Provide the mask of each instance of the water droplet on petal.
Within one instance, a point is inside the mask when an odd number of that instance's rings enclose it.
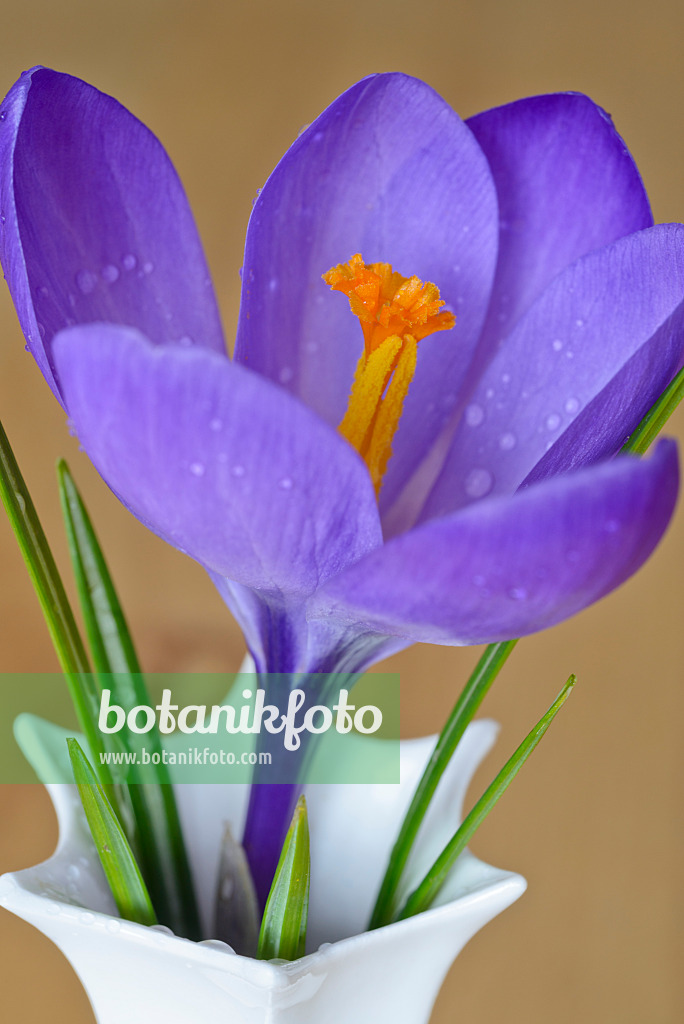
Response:
[[[305,351],[308,353],[313,354],[318,351],[318,343],[314,341],[310,341],[305,344]]]
[[[42,339],[44,339],[46,335],[46,331],[45,327],[41,322],[37,322],[39,333]]]
[[[239,478],[244,476],[246,472],[244,466],[240,465],[234,465],[231,470],[232,476]]]
[[[106,282],[111,284],[117,281],[120,275],[119,269],[113,264],[108,264],[102,269],[101,274],[102,277]]]
[[[620,528],[621,524],[617,519],[610,519],[606,521],[604,528],[607,533],[613,533],[617,532]]]
[[[291,367],[285,366],[280,369],[279,374],[279,379],[281,383],[286,384],[292,380],[294,373]]]
[[[520,601],[525,600],[528,596],[528,592],[526,588],[522,587],[512,587],[508,592],[508,596],[513,600]]]
[[[575,320],[575,327],[580,328],[584,327],[584,320],[580,318],[579,318]]]
[[[74,881],[78,880],[80,878],[81,874],[80,868],[74,864],[70,864],[66,870],[66,875],[67,879]]]
[[[207,948],[216,950],[220,952],[231,954],[235,953],[234,949],[228,944],[218,939],[208,939],[206,940],[201,940],[197,945]]]
[[[512,450],[516,444],[516,436],[511,432],[506,432],[499,438],[499,447],[504,451]]]
[[[563,342],[559,339],[555,339],[552,344],[553,349],[556,351],[561,351],[563,347]]]
[[[134,269],[137,265],[137,261],[136,257],[132,254],[126,254],[122,260],[122,264],[125,270],[130,271]]]
[[[142,269],[143,274],[148,275],[152,273],[154,269],[154,263],[148,261],[143,264]]]
[[[216,432],[220,430],[223,425],[223,421],[219,418],[216,417],[211,419],[209,425],[211,430]]]
[[[57,916],[61,914],[61,907],[57,902],[49,901],[46,908],[48,913],[53,916]]]
[[[503,373],[501,379],[502,383],[506,384],[510,383],[511,377],[509,373]]]
[[[0,214],[0,224],[4,225],[6,222],[6,217],[4,214]]]
[[[83,295],[91,294],[97,285],[97,276],[90,271],[83,269],[76,274],[76,282],[77,286]]]
[[[106,922],[106,930],[112,934],[117,934],[121,929],[121,922],[117,919],[112,918]]]
[[[79,915],[79,923],[85,926],[90,926],[94,923],[95,919],[94,914],[86,911]]]
[[[568,414],[573,415],[578,411],[580,404],[577,398],[569,398],[565,403],[564,409]]]
[[[567,351],[566,353],[566,357],[567,359],[571,359],[574,358],[574,353],[571,351]]]
[[[4,121],[6,119],[7,115],[7,111],[3,110],[4,111],[0,111],[0,121]]]
[[[477,404],[470,404],[465,411],[465,419],[468,426],[474,427],[480,425],[483,421],[485,417],[484,410]]]
[[[554,431],[560,426],[561,418],[558,414],[554,413],[549,415],[546,419],[545,423],[547,430]]]
[[[273,292],[277,291],[279,285],[279,281],[275,276],[269,280],[269,291],[273,293]]]
[[[190,466],[190,472],[194,475],[198,477],[203,476],[205,471],[205,467],[203,463],[199,462],[193,462]]]
[[[286,477],[279,480],[279,485],[280,489],[285,490],[291,490],[293,486],[293,482],[290,477]]]
[[[485,398],[490,399],[495,396],[493,395],[495,394],[494,389],[490,388],[488,388],[485,393]]]
[[[483,468],[476,468],[471,471],[466,478],[464,485],[466,493],[470,498],[481,498],[488,494],[491,490],[494,482],[492,474],[487,470]]]

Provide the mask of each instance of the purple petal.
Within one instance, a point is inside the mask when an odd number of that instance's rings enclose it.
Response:
[[[224,343],[212,285],[190,208],[176,173],[159,141],[116,101],[75,78],[39,68],[22,76],[3,102],[0,129],[0,197],[4,222],[2,234],[2,263],[28,344],[53,391],[59,397],[50,348],[54,334],[65,326],[100,321],[135,326],[155,343],[195,344],[223,351]]]
[[[486,347],[504,337],[555,275],[577,258],[633,232],[651,226],[652,219],[648,200],[637,167],[607,113],[582,94],[568,93],[528,98],[479,114],[467,122],[488,159],[498,193],[501,222],[501,230],[496,280],[483,341]]]
[[[356,621],[357,628],[404,636],[416,641],[461,645],[503,640],[541,630],[568,618],[617,587],[640,567],[660,540],[674,509],[679,481],[675,442],[663,441],[648,460],[625,457],[533,486],[512,497],[486,500],[444,519],[432,521],[387,543],[328,583],[318,595],[318,613]]]
[[[278,596],[279,592],[304,595],[381,542],[377,507],[366,467],[347,443],[299,402],[259,376],[206,349],[154,348],[134,330],[100,324],[66,330],[55,341],[55,357],[69,413],[82,445],[108,484],[145,525],[214,572]]]
[[[605,458],[620,446],[681,365],[684,347],[684,227],[663,225],[640,232],[581,259],[556,278],[513,331],[481,379],[455,435],[445,465],[424,510],[423,519],[445,514],[486,495],[509,494],[516,490],[548,451],[546,475]]]
[[[441,98],[422,82],[392,73],[364,79],[337,99],[296,141],[270,176],[255,206],[249,224],[243,272],[243,290],[236,359],[290,389],[334,426],[342,419],[363,339],[359,325],[341,294],[331,294],[320,275],[360,251],[368,262],[390,262],[400,273],[434,281],[458,318],[455,330],[429,337],[420,344],[417,373],[408,397],[383,493],[387,502],[418,462],[449,416],[479,336],[493,278],[498,233],[496,195],[486,161],[466,126]],[[439,387],[443,403],[433,401]]]

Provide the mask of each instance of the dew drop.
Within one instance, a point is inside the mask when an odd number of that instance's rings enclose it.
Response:
[[[154,269],[154,263],[148,261],[143,264],[142,269],[143,274],[148,275],[152,273]]]
[[[511,377],[509,373],[504,373],[501,378],[502,384],[506,384],[510,383]]]
[[[117,919],[112,918],[106,922],[106,930],[112,934],[117,934],[121,929],[121,922]]]
[[[561,417],[555,413],[551,413],[546,419],[545,424],[547,429],[551,431],[555,431],[560,425],[561,421]]]
[[[285,366],[280,369],[279,374],[279,379],[281,383],[286,384],[293,379],[294,373],[291,367]]]
[[[465,419],[468,426],[475,427],[480,425],[483,421],[485,417],[484,411],[480,405],[476,404],[470,404],[465,411]]]
[[[209,425],[211,430],[215,432],[220,431],[223,425],[223,421],[221,419],[216,417],[211,419]]]
[[[190,471],[194,476],[199,477],[203,476],[205,472],[205,467],[203,463],[199,462],[193,462],[190,466]]]
[[[508,591],[508,595],[512,600],[519,601],[525,600],[528,596],[528,592],[526,588],[522,587],[513,587]]]
[[[274,277],[269,280],[269,291],[273,293],[278,290],[279,285],[278,278]]]
[[[0,224],[4,225],[6,222],[6,218],[4,214],[0,214]]]
[[[87,911],[79,915],[78,919],[81,924],[87,927],[92,925],[94,923],[95,919],[94,915]]]
[[[83,269],[76,274],[76,285],[83,295],[91,294],[97,285],[97,276],[90,271]]]
[[[61,906],[55,902],[51,901],[47,903],[47,911],[50,915],[55,916],[59,916],[61,913]]]
[[[604,529],[608,533],[613,533],[617,532],[620,528],[620,522],[615,519],[610,519],[606,521]]]
[[[120,275],[119,269],[113,264],[108,264],[102,269],[101,274],[102,277],[106,282],[111,284],[117,281]]]
[[[318,350],[318,343],[314,341],[308,341],[305,346],[305,351],[310,354],[315,354]]]
[[[489,399],[493,398],[495,393],[494,389],[490,388],[488,388],[485,393],[486,398]]]
[[[580,404],[577,398],[569,398],[565,403],[564,408],[567,413],[571,415],[575,414],[578,410]]]
[[[37,293],[40,297],[45,298],[49,296],[49,289],[44,285],[37,288]]]
[[[39,333],[42,339],[44,339],[46,335],[46,331],[45,327],[41,322],[37,322]]]
[[[293,486],[293,480],[289,477],[283,477],[279,482],[278,486],[283,490],[291,490]]]
[[[235,477],[240,478],[244,476],[246,471],[244,466],[240,465],[234,465],[231,470],[232,475]]]
[[[552,344],[554,351],[561,351],[563,347],[563,342],[559,339],[555,339]]]
[[[471,471],[466,478],[464,485],[466,493],[470,498],[481,498],[488,494],[491,490],[494,482],[492,474],[487,470],[483,468],[476,468]]]
[[[575,320],[575,327],[580,328],[584,327],[584,320],[580,318],[579,318]]]
[[[125,270],[130,271],[134,269],[137,265],[137,261],[136,257],[132,254],[126,254],[122,260],[122,264]]]
[[[566,357],[567,359],[571,359],[574,358],[574,353],[571,351],[567,351],[566,353]]]
[[[7,115],[7,111],[1,111],[0,114],[0,121],[4,121],[6,119]]]
[[[228,944],[218,939],[209,939],[205,940],[201,940],[198,945],[206,948],[229,954],[234,954],[235,952],[233,948]]]
[[[516,445],[516,436],[511,432],[506,432],[499,438],[499,446],[502,451],[511,451]]]
[[[70,864],[67,868],[66,872],[66,876],[68,880],[75,881],[80,878],[81,874],[80,868],[74,864]]]

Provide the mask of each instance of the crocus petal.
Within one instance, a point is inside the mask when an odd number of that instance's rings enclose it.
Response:
[[[208,350],[153,347],[136,331],[104,324],[67,329],[54,340],[55,360],[72,422],[83,447],[105,480],[137,517],[160,536],[213,571],[258,590],[303,595],[381,542],[377,507],[367,470],[352,448],[297,400],[257,375]]]
[[[422,518],[445,514],[484,496],[513,493],[553,445],[558,443],[555,472],[602,459],[616,451],[681,365],[684,351],[684,227],[664,224],[635,234],[582,258],[557,277],[520,322],[485,372],[465,413],[440,476],[425,507]],[[563,433],[576,423],[566,444]]]
[[[224,343],[213,289],[191,211],[176,172],[155,136],[116,101],[74,77],[39,68],[24,74],[2,103],[0,129],[0,197],[3,219],[1,253],[2,263],[28,344],[55,394],[60,397],[51,352],[52,336],[67,325],[103,321],[135,326],[155,343],[196,344],[223,351]]]
[[[497,274],[483,342],[485,349],[504,336],[558,272],[581,256],[653,223],[648,200],[637,167],[607,113],[587,97],[577,93],[534,96],[476,115],[467,122],[488,159],[497,188],[501,222]]]
[[[289,388],[334,426],[342,420],[362,342],[361,330],[342,296],[331,293],[320,278],[325,271],[360,251],[368,262],[390,262],[399,272],[435,282],[448,305],[458,314],[455,330],[431,336],[420,344],[416,375],[409,392],[382,497],[389,501],[449,417],[481,329],[493,278],[498,236],[496,195],[487,163],[468,129],[446,103],[424,83],[394,73],[364,79],[337,99],[296,141],[270,176],[256,203],[248,226],[236,359]],[[444,403],[433,401],[439,387]]]
[[[676,445],[664,440],[648,460],[626,457],[543,482],[509,498],[488,499],[441,520],[435,520],[391,541],[328,583],[319,594],[317,613],[357,621],[359,627],[440,644],[472,644],[512,638],[546,628],[572,615],[613,590],[638,569],[659,542],[674,509],[678,484]]]

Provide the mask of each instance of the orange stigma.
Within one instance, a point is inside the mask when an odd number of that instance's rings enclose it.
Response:
[[[455,315],[441,309],[444,305],[436,285],[414,276],[407,278],[393,271],[391,265],[383,263],[365,264],[361,255],[356,253],[347,263],[336,266],[323,275],[323,281],[348,296],[352,313],[358,317],[363,331],[364,350],[358,363],[346,413],[338,429],[366,462],[377,494],[380,490],[392,449],[392,442],[401,417],[404,400],[415,371],[417,343],[432,332],[451,329],[455,323]]]

